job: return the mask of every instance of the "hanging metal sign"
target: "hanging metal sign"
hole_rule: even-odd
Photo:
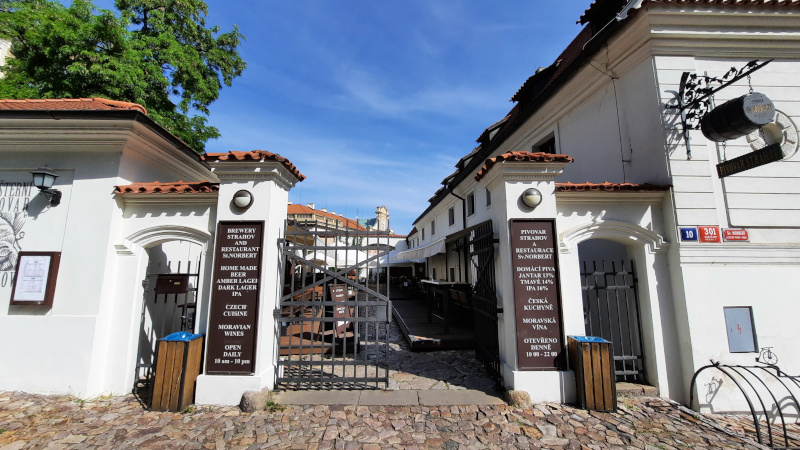
[[[756,92],[752,92],[743,96],[731,100],[715,108],[703,116],[701,120],[701,129],[705,137],[716,142],[721,142],[745,136],[771,122],[775,116],[775,108],[773,103],[766,95]]]
[[[728,176],[783,159],[784,155],[780,144],[773,144],[762,149],[747,153],[736,158],[717,164],[717,170],[719,178],[723,178]]]
[[[208,330],[208,346],[206,358],[206,374],[253,374],[255,367],[255,351],[259,297],[264,221],[254,222],[220,222],[217,231],[217,244],[215,253],[212,298]]]
[[[515,219],[510,221],[510,234],[513,274],[517,345],[518,367],[522,370],[551,370],[563,368],[564,354],[557,256],[554,225],[554,220],[537,220]]]
[[[688,72],[683,72],[678,94],[673,102],[664,108],[668,110],[676,110],[680,115],[684,140],[687,147],[687,158],[691,160],[691,149],[689,145],[689,130],[700,129],[700,123],[705,114],[711,110],[711,98],[713,94],[760,69],[773,60],[764,61],[752,60],[743,67],[738,69],[733,67],[720,78]]]

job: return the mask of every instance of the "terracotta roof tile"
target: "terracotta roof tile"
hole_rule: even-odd
[[[357,221],[334,214],[311,208],[307,206],[299,204],[289,204],[287,210],[289,214],[315,214],[343,221],[344,226],[351,229],[366,231],[366,228],[360,225]]]
[[[146,115],[147,111],[143,106],[135,103],[105,99],[106,98],[78,98],[76,99],[23,99],[19,100],[11,99],[0,99],[0,110],[27,110],[31,111],[42,110],[62,110],[87,111],[136,110]]]
[[[609,182],[597,183],[583,182],[585,183],[575,183],[568,182],[564,183],[556,183],[556,192],[586,192],[590,191],[621,192],[648,191],[665,191],[670,189],[673,185],[659,185],[647,183],[643,184],[625,183],[613,183]]]
[[[128,185],[115,186],[114,192],[117,194],[127,194],[131,193],[142,194],[153,194],[157,193],[168,194],[176,193],[183,194],[190,194],[214,192],[218,192],[220,184],[207,181],[199,182],[187,182],[181,181],[170,183],[164,183],[156,181],[149,183],[135,183]]]
[[[262,150],[254,150],[250,151],[230,151],[226,153],[206,153],[203,160],[210,161],[274,161],[282,163],[299,181],[303,181],[306,177],[298,171],[298,170],[288,159],[277,154]]]
[[[484,165],[475,176],[475,181],[480,181],[495,164],[506,162],[562,162],[566,163],[573,162],[574,158],[566,155],[558,154],[550,154],[542,152],[537,152],[517,151],[515,152],[507,152],[496,157],[487,159]]]

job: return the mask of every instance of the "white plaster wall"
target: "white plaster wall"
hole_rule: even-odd
[[[796,373],[800,363],[788,344],[800,338],[794,319],[795,302],[791,284],[800,272],[799,246],[800,242],[800,176],[798,155],[719,180],[715,165],[725,159],[731,159],[752,150],[745,137],[729,141],[723,146],[707,140],[699,130],[691,131],[689,144],[690,160],[674,116],[664,113],[664,124],[674,188],[675,213],[670,233],[679,245],[670,252],[677,318],[677,330],[683,354],[684,403],[689,401],[689,382],[693,373],[713,359],[726,364],[754,364],[755,354],[729,353],[724,323],[723,306],[752,306],[759,346],[784,346],[783,354],[776,348],[781,369]],[[751,59],[720,52],[719,57],[659,56],[655,58],[660,94],[664,103],[672,100],[683,71],[720,76],[732,67],[742,67]],[[799,62],[776,53],[777,59],[751,75],[754,90],[766,94],[778,108],[796,122],[800,114],[798,82],[791,74],[800,69]],[[716,370],[705,370],[693,392],[702,409],[719,412],[749,412],[744,398],[732,382]],[[748,228],[751,242],[710,244],[679,242],[677,227],[699,225]],[[749,92],[747,80],[742,80],[715,94],[716,105]],[[762,392],[768,409],[773,401]],[[758,59],[770,58],[769,50]],[[779,386],[773,391],[785,393],[785,389]]]
[[[800,315],[795,293],[786,287],[792,286],[800,272],[796,266],[784,265],[755,265],[741,263],[736,265],[711,265],[701,264],[684,266],[683,274],[686,289],[688,316],[693,319],[703,319],[690,321],[690,330],[692,337],[692,359],[696,370],[713,360],[730,365],[758,365],[755,360],[759,353],[730,353],[728,343],[723,308],[733,306],[747,306],[752,308],[757,347],[772,347],[772,351],[779,357],[778,366],[792,375],[796,375],[800,360],[795,344],[800,338],[797,328],[797,319]],[[749,412],[742,394],[732,381],[715,369],[704,370],[698,379],[695,394],[702,410],[719,412],[724,411]],[[785,398],[789,393],[770,376],[762,376],[778,399]],[[770,396],[762,392],[767,409],[772,410],[775,406]],[[784,412],[790,416],[797,417],[797,411],[789,406]],[[762,409],[751,393],[757,410]],[[800,394],[797,389],[793,389],[794,396]],[[743,384],[741,378],[736,379]]]
[[[664,238],[665,230],[662,205],[665,194],[632,194],[610,193],[602,199],[598,197],[582,199],[573,194],[559,198],[557,230],[561,240],[560,264],[565,333],[569,334],[585,334],[580,276],[580,256],[577,251],[577,245],[588,239],[607,239],[622,243],[627,249],[627,255],[635,261],[638,278],[638,290],[644,354],[648,381],[659,389],[660,394],[673,398],[681,398],[683,391],[683,375],[681,369],[679,337],[675,330],[676,326],[667,251],[669,244]]]
[[[26,180],[31,176],[28,171],[46,163],[59,174],[55,187],[63,192],[61,204],[47,209],[41,196],[32,198],[25,221],[25,237],[18,242],[22,250],[61,251],[61,260],[52,308],[8,306],[11,293],[10,285],[0,288],[0,331],[7,342],[19,341],[19,336],[30,336],[29,349],[20,355],[20,349],[9,346],[0,351],[0,380],[4,380],[2,389],[17,389],[26,391],[85,395],[95,393],[96,386],[91,385],[91,368],[97,315],[100,307],[109,231],[109,221],[114,205],[110,199],[113,171],[119,154],[69,154],[40,152],[33,158],[13,153],[4,158],[8,165],[0,178]],[[80,332],[64,332],[73,327],[80,327]],[[20,169],[14,172],[7,170],[13,167]]]
[[[123,169],[137,181],[153,181],[172,172],[172,179],[186,178],[186,174],[212,174],[196,162],[192,163],[173,155],[178,164],[161,154],[177,151],[164,148],[165,143],[146,127],[133,125],[129,122],[57,120],[5,120],[0,142],[3,166],[0,170],[0,180],[28,182],[31,170],[46,164],[60,175],[54,187],[63,192],[60,206],[46,208],[42,196],[29,195],[30,204],[19,244],[22,250],[61,251],[61,260],[52,308],[9,306],[10,290],[10,273],[0,272],[0,336],[7,342],[14,342],[25,336],[25,346],[5,346],[0,352],[0,389],[93,396],[104,393],[130,392],[133,360],[129,347],[134,338],[131,323],[140,319],[133,312],[132,304],[141,302],[141,278],[136,279],[146,266],[146,258],[120,259],[114,244],[122,243],[125,218],[113,194],[114,185],[128,183],[118,176]],[[140,156],[123,162],[122,154],[131,151],[139,152]],[[179,214],[164,213],[163,221],[180,221]],[[137,136],[130,142],[126,133],[133,129]]]

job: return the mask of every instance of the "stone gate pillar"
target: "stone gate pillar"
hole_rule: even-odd
[[[220,180],[212,275],[211,288],[211,306],[208,314],[206,334],[206,350],[202,375],[198,377],[195,400],[196,404],[238,404],[243,393],[248,390],[272,389],[275,380],[276,336],[275,320],[273,314],[281,294],[281,259],[279,239],[283,237],[285,220],[287,216],[288,192],[298,182],[306,178],[286,159],[273,153],[258,150],[249,152],[234,152],[206,155],[206,160]]]

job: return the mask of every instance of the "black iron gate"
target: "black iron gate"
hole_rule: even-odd
[[[501,381],[499,347],[498,313],[503,311],[498,306],[494,265],[494,246],[498,241],[494,236],[491,219],[474,227],[468,237],[469,256],[475,272],[473,291],[471,298],[476,357],[499,386]]]
[[[372,389],[385,387],[388,382],[388,328],[391,306],[389,295],[388,275],[389,231],[367,231],[346,219],[322,218],[318,216],[304,220],[298,217],[287,220],[283,242],[284,268],[284,290],[276,316],[279,323],[278,338],[279,355],[277,385],[279,389]]]
[[[194,262],[190,261],[167,262],[165,268],[159,264],[154,273],[148,273],[143,283],[144,295],[140,320],[138,346],[133,391],[145,404],[149,405],[149,395],[155,375],[154,371],[156,342],[170,334],[179,331],[194,332],[197,305],[196,298],[201,259]]]
[[[644,382],[646,378],[643,356],[636,274],[633,261],[583,261],[581,265],[581,277],[586,335],[598,336],[612,342],[614,352],[615,372],[618,381],[629,381]]]

